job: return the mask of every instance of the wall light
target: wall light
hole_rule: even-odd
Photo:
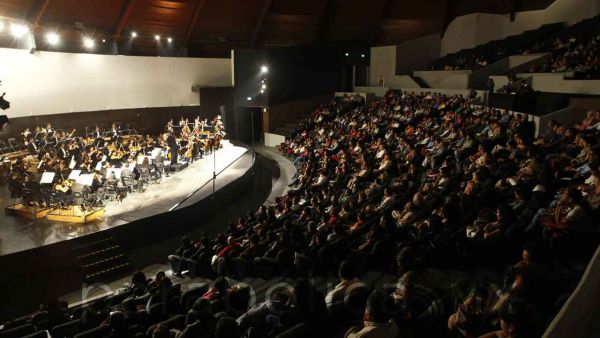
[[[53,32],[50,32],[46,34],[46,41],[51,45],[57,45],[60,41],[60,37],[57,33]]]
[[[94,48],[95,46],[95,42],[92,38],[86,37],[84,37],[83,40],[83,44],[85,48],[90,49]]]
[[[27,34],[29,31],[29,27],[25,25],[16,23],[12,23],[10,27],[11,34],[16,38],[20,38]]]
[[[268,67],[265,65],[264,65],[260,67],[260,72],[263,74],[268,73]]]
[[[159,36],[161,35],[155,35],[154,37],[156,41],[159,41],[161,37]]]
[[[167,38],[168,43],[172,43],[172,38],[170,37]]]
[[[346,51],[345,56],[349,56],[349,53],[347,52]]]

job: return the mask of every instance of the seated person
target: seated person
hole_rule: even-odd
[[[330,308],[335,305],[343,302],[344,298],[349,290],[350,289],[359,285],[362,285],[362,282],[357,278],[355,269],[351,262],[347,261],[343,261],[339,267],[339,276],[340,282],[326,295],[325,300],[327,307]]]
[[[374,292],[368,298],[364,316],[363,325],[351,327],[345,334],[345,338],[356,338],[379,337],[388,337],[392,338],[400,336],[400,332],[394,319],[391,318],[390,313],[394,306],[392,298],[380,292]]]

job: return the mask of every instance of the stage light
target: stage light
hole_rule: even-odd
[[[168,43],[172,43],[172,38],[170,37],[167,38]]]
[[[361,58],[365,58],[365,54],[361,54]]]
[[[347,52],[346,51],[345,56],[349,56],[349,53]]]
[[[247,97],[247,101],[251,101],[253,99],[251,97]]]
[[[60,42],[60,38],[58,34],[54,32],[50,32],[46,34],[46,41],[51,45],[56,45]]]
[[[160,39],[160,35],[155,35],[154,37],[156,41],[159,41]]]
[[[267,88],[266,84],[263,83],[261,86],[261,89],[264,90]]]
[[[261,89],[260,92],[262,95],[264,93],[264,89]]]
[[[138,37],[137,36],[137,34],[135,31],[131,33],[131,37],[134,38]]]
[[[29,31],[29,27],[25,25],[22,24],[12,23],[10,27],[11,33],[15,38],[20,38],[27,34]]]
[[[260,67],[260,70],[262,74],[268,73],[268,67],[265,65],[264,65]]]
[[[86,37],[84,37],[83,40],[83,44],[85,48],[90,49],[94,48],[95,44],[95,42],[92,38]]]

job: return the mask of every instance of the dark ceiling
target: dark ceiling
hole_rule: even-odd
[[[309,43],[342,40],[358,40],[372,46],[393,44],[442,31],[452,18],[469,13],[480,12],[504,14],[547,7],[554,0],[327,0],[0,0],[0,15],[10,20],[23,20],[31,24],[35,33],[38,49],[51,49],[44,45],[44,34],[48,31],[60,32],[64,42],[57,50],[79,51],[82,36],[94,36],[100,41],[105,38],[107,42],[116,40],[119,53],[138,55],[157,55],[157,43],[154,39],[155,34],[174,39],[170,48],[182,51],[187,49],[189,56],[228,56],[232,48],[287,46]],[[139,36],[132,41],[130,37],[134,30]],[[8,42],[0,38],[0,42],[4,47]]]

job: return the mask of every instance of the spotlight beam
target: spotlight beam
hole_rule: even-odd
[[[34,27],[37,26],[44,14],[50,2],[50,0],[44,0],[40,5],[36,11],[34,16],[33,17],[32,24]]]
[[[127,22],[128,19],[133,9],[135,2],[135,0],[127,0],[123,7],[122,14],[119,18],[119,19],[116,26],[115,32],[114,34],[117,39],[120,35]]]

